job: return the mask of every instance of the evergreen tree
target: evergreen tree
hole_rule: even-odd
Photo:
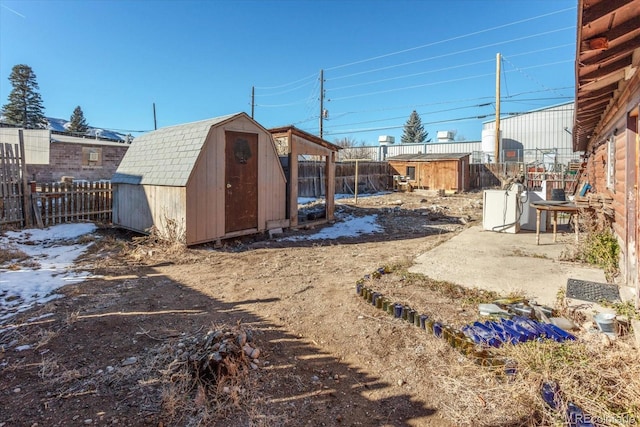
[[[68,129],[69,132],[78,133],[82,134],[86,133],[89,127],[84,116],[84,114],[80,106],[77,106],[74,110],[69,122]]]
[[[19,64],[13,67],[9,79],[13,87],[9,95],[7,104],[3,106],[4,114],[9,123],[20,125],[25,128],[47,128],[48,122],[44,114],[41,96],[38,92],[39,87],[36,80],[36,76],[29,65]]]
[[[404,130],[401,139],[401,143],[421,143],[425,141],[427,137],[428,133],[424,129],[420,117],[417,112],[413,110],[404,126]]]

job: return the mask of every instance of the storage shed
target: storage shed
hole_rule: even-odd
[[[324,222],[334,219],[335,200],[335,169],[336,153],[342,148],[321,138],[290,125],[284,127],[269,129],[274,139],[278,153],[286,165],[288,173],[287,178],[289,183],[288,192],[287,208],[291,227],[299,225],[298,210],[298,161],[300,156],[309,156],[322,159],[325,163],[324,168],[325,208],[325,217],[318,222]]]
[[[114,190],[113,209],[113,223],[124,228],[144,233],[155,227],[160,235],[179,240],[189,245],[225,239],[288,226],[286,215],[286,179],[270,133],[244,112],[206,120],[159,129],[136,138],[125,155],[112,180]]]
[[[409,185],[414,188],[441,190],[460,192],[469,190],[470,184],[470,174],[469,169],[470,157],[470,153],[457,153],[455,154],[404,154],[392,157],[387,159],[393,174],[398,176],[402,176]]]

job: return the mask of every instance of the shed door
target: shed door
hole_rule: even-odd
[[[236,231],[257,228],[258,188],[258,134],[231,132],[226,132],[225,159],[225,187],[225,233]]]

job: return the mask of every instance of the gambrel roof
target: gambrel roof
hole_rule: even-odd
[[[112,183],[157,185],[164,186],[186,186],[197,159],[212,127],[246,114],[241,112],[230,115],[184,124],[168,127],[153,131],[136,138],[129,148],[112,179]]]

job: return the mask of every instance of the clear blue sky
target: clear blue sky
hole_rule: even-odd
[[[251,87],[255,86],[255,119],[267,128],[292,124],[317,135],[319,110],[319,70],[324,69],[327,117],[324,123],[325,140],[348,137],[374,145],[379,134],[394,135],[399,143],[402,127],[413,109],[417,110],[430,137],[435,138],[437,130],[455,130],[467,140],[481,140],[481,123],[495,115],[495,87],[496,53],[502,53],[502,112],[513,113],[571,101],[574,95],[574,71],[577,0],[450,0],[214,1],[114,1],[26,1],[0,0],[0,104],[5,105],[11,88],[8,77],[14,64],[28,64],[36,74],[47,116],[68,119],[76,105],[81,105],[89,125],[128,132],[154,129],[152,104],[156,104],[158,128],[243,111],[251,113]]]

